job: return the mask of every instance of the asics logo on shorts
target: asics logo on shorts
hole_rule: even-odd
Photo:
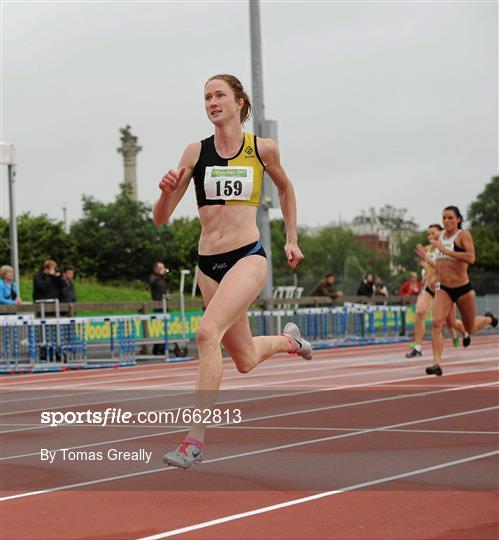
[[[215,270],[220,270],[226,268],[227,268],[227,263],[223,262],[225,263],[218,264],[216,263],[214,264],[212,269]]]

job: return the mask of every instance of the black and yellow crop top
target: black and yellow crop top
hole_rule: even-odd
[[[201,141],[201,150],[199,158],[194,168],[193,173],[198,208],[207,205],[238,205],[259,206],[264,173],[264,166],[259,156],[256,141],[256,136],[250,133],[244,133],[243,143],[238,153],[232,158],[221,158],[216,151],[214,143],[214,135]]]

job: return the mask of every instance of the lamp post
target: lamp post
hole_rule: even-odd
[[[254,131],[257,136],[274,138],[277,134],[277,123],[265,120],[263,96],[263,75],[261,41],[259,0],[249,0],[252,80],[253,116]],[[262,192],[262,200],[257,212],[257,222],[260,232],[261,242],[266,252],[269,263],[269,270],[268,277],[262,292],[264,298],[271,298],[273,291],[273,280],[270,220],[269,209],[278,206],[276,188],[266,174]]]
[[[14,278],[18,286],[19,292],[20,295],[20,287],[18,255],[17,219],[15,208],[15,185],[16,168],[15,149],[14,145],[2,142],[0,142],[0,165],[7,165],[8,175],[9,197],[10,231],[11,265],[14,270]]]

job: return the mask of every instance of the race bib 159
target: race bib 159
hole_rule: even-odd
[[[217,200],[250,200],[253,189],[253,168],[242,166],[213,166],[205,168],[205,173],[204,186],[206,199]]]

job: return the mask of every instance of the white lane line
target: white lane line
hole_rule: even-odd
[[[477,388],[483,388],[497,386],[496,382],[468,385],[455,388],[427,391],[415,394],[400,395],[353,402],[336,404],[318,408],[289,412],[282,414],[277,414],[268,416],[243,419],[241,423],[246,423],[260,420],[313,412],[358,406],[375,404],[381,402],[415,398],[420,397],[426,397],[430,395],[452,392],[458,390],[467,390]],[[154,433],[113,440],[102,441],[81,445],[69,447],[65,447],[66,450],[72,450],[112,444],[134,440],[142,439],[185,432],[189,426],[185,426],[179,429],[178,426],[174,426],[174,430],[165,432]],[[24,458],[39,455],[39,452],[29,453],[11,456],[0,457],[0,461]],[[226,423],[211,427],[218,429],[235,425],[230,423]],[[85,425],[73,425],[70,427],[97,427],[99,426]],[[162,425],[161,428],[167,428],[171,426]],[[62,447],[51,451],[61,451]],[[130,428],[133,426],[121,426]]]
[[[417,369],[421,369],[421,365],[411,365],[404,367],[379,369],[364,371],[356,371],[330,375],[324,374],[317,377],[301,377],[297,379],[287,380],[272,382],[261,381],[256,384],[244,384],[228,386],[222,385],[221,391],[242,390],[261,387],[265,389],[269,386],[274,386],[280,384],[286,384],[346,377],[355,377],[366,375],[397,371],[400,372]],[[116,397],[112,400],[102,401],[98,401],[55,406],[24,410],[20,410],[0,413],[0,417],[46,411],[57,410],[63,408],[105,404],[108,403],[120,403],[142,399],[149,399],[150,396],[120,399]],[[496,363],[496,359],[491,359],[487,358],[478,358],[474,360],[461,360],[453,362],[447,362],[446,366],[455,366],[466,364],[466,365]],[[183,395],[187,395],[195,392],[194,388],[182,393],[176,394],[171,394],[167,397]],[[129,388],[119,388],[118,391],[136,391],[145,390],[142,387],[137,389]],[[184,383],[172,383],[162,389],[165,391]],[[113,391],[113,388],[105,388],[102,393]],[[450,372],[446,372],[447,375],[453,375],[456,373]],[[164,394],[158,394],[153,397],[160,397]]]
[[[233,424],[225,426],[227,429],[250,430],[262,430],[307,431],[331,431],[348,432],[369,429],[365,427],[346,428],[332,427],[315,427],[283,426],[242,426]],[[414,429],[381,429],[378,431],[387,433],[392,432],[426,434],[454,434],[477,435],[492,435],[499,436],[499,431],[480,431],[458,430],[438,430],[426,429],[422,430]]]
[[[324,373],[320,376],[314,377],[306,377],[290,380],[285,380],[265,383],[265,387],[280,385],[278,384],[285,385],[292,383],[299,383],[305,381],[313,381],[334,378],[338,378],[361,374],[364,375],[368,375],[386,372],[386,371],[399,372],[405,371],[408,369],[421,369],[421,365],[408,367],[404,366],[400,367],[392,367],[384,369],[378,369],[360,372],[349,372],[341,374],[331,375]],[[474,364],[481,363],[486,364],[491,362],[498,363],[495,359],[482,359],[470,360],[464,360],[453,362],[448,362],[446,366],[451,366],[465,364]],[[244,389],[256,387],[260,386],[260,384],[248,384],[250,385],[236,386],[229,387],[228,390],[239,389],[239,388]],[[451,376],[452,372],[446,372]]]
[[[133,371],[144,372],[164,371],[170,374],[173,372],[186,372],[197,369],[198,358],[191,363],[187,364],[163,364],[159,362],[146,366],[142,365],[128,366],[121,368],[121,376],[125,372]],[[14,379],[10,377],[0,377],[0,386],[7,389],[15,386],[34,383],[57,382],[62,382],[59,375],[49,377],[42,373],[22,374],[16,375]],[[360,357],[361,351],[366,352],[366,347],[348,347],[350,348],[320,349],[315,349],[314,355],[334,357],[341,355],[341,358]],[[75,381],[86,379],[94,379],[120,376],[110,370],[100,372],[84,371],[70,371],[63,374],[68,383]],[[405,352],[407,348],[407,343],[396,344],[374,345],[369,346],[369,353],[375,357],[387,351],[394,354],[398,353]],[[476,338],[473,342],[476,348],[480,347],[486,349],[491,343],[481,339],[479,342]],[[232,366],[232,359],[229,357],[223,357],[224,364]],[[286,353],[279,353],[275,358],[283,360],[287,358]],[[331,360],[337,361],[337,358],[331,358]]]
[[[383,358],[383,360],[379,361],[379,355],[373,355],[371,361],[365,354],[361,355],[358,351],[348,351],[354,354],[345,354],[347,351],[342,351],[342,355],[338,358],[334,358],[330,350],[324,351],[316,351],[314,365],[321,364],[329,364],[328,367],[335,369],[347,368],[352,366],[352,362],[362,361],[362,364],[355,363],[355,365],[381,365],[400,362],[406,363],[406,359],[399,357],[400,352],[392,350],[387,351]],[[96,374],[94,377],[104,380],[82,386],[91,389],[90,385],[101,384],[108,384],[112,382],[132,382],[136,380],[142,380],[162,378],[168,378],[169,380],[182,377],[190,377],[197,369],[197,364],[184,368],[182,372],[178,369],[173,373],[164,367],[161,369],[150,370],[148,373],[145,369],[146,377],[133,377],[129,379],[123,378],[129,373],[120,372],[120,374],[111,373],[109,374]],[[282,370],[282,364],[289,366],[289,359],[284,355],[279,355],[275,361],[266,363],[261,366],[256,374],[252,373],[244,376],[246,378],[256,378],[264,376],[274,370]],[[40,390],[77,388],[82,385],[74,385],[67,379],[62,380],[58,379],[52,379],[61,383],[60,385],[44,388],[23,387],[8,393],[14,393],[17,391],[33,391]],[[229,367],[233,367],[232,362],[230,358],[224,358]],[[229,377],[232,379],[242,377],[234,368],[234,373],[237,377]],[[486,355],[487,349],[482,347],[481,353]],[[90,379],[93,375],[86,376],[80,379]],[[4,394],[7,386],[3,384]],[[20,383],[14,383],[8,386],[13,386]],[[158,373],[158,375],[150,376],[153,373]],[[456,353],[454,352],[452,356],[454,358]],[[334,366],[330,365],[334,360]],[[387,358],[394,358],[388,361]]]
[[[16,375],[15,377],[0,381],[0,387],[7,391],[12,388],[16,391],[20,388],[28,390],[38,388],[34,385],[41,385],[53,382],[70,385],[74,382],[79,382],[85,380],[90,380],[109,379],[119,377],[126,375],[132,375],[133,370],[137,375],[144,374],[164,373],[171,375],[175,373],[182,372],[186,373],[190,370],[195,369],[197,361],[191,363],[182,365],[178,364],[162,364],[158,363],[147,366],[129,366],[123,367],[118,370],[108,369],[72,371],[57,374],[50,378],[44,378],[42,373],[32,374],[32,380],[25,380],[26,375]]]
[[[200,523],[168,531],[138,539],[139,540],[158,540],[229,522],[293,506],[352,491],[419,475],[438,470],[498,455],[499,451],[493,451],[435,465],[387,477],[348,486],[338,489],[328,491],[313,495],[247,511]]]
[[[266,382],[264,386],[283,385],[303,381],[314,381],[332,377],[348,376],[352,374],[351,368],[382,366],[397,364],[399,365],[390,369],[403,370],[412,367],[422,369],[427,363],[422,359],[411,365],[399,357],[389,360],[378,362],[347,363],[343,365],[331,364],[332,359],[328,357],[320,366],[317,361],[304,367],[301,363],[299,369],[294,369],[289,365],[272,366],[281,375],[286,375],[297,373],[306,374],[319,371],[325,374],[318,377],[301,377],[297,379],[288,379],[282,378],[278,381]],[[263,367],[271,367],[265,363],[257,372],[244,375],[238,373],[234,376],[224,377],[222,390],[259,387],[263,384],[259,380],[252,384],[246,382],[225,387],[226,382],[234,380],[238,382],[254,379],[268,378],[272,374],[267,371],[263,372]],[[192,384],[192,381],[180,381],[167,384],[163,383],[134,386],[135,385],[106,387],[106,390],[152,390],[182,387]],[[493,355],[482,356],[474,360],[462,355],[462,359],[451,362],[445,361],[445,366],[467,363],[471,364],[485,362],[497,362],[497,358]],[[344,373],[336,375],[326,375],[325,372],[335,372],[344,369]],[[378,368],[370,372],[373,373],[383,371]],[[369,374],[365,370],[363,374]]]
[[[22,401],[27,401],[31,402],[37,400],[53,399],[63,397],[88,396],[94,394],[103,394],[108,392],[109,390],[114,391],[125,391],[125,387],[119,390],[109,389],[100,389],[93,391],[87,391],[81,390],[80,392],[71,394],[48,395],[46,396],[32,397],[22,398],[10,400],[1,400],[1,404],[2,406],[7,403],[10,403]],[[44,409],[34,409],[32,410],[23,410],[6,412],[0,414],[0,416],[33,412],[40,410],[46,410]],[[164,393],[160,394],[154,394],[148,397],[152,398],[160,396],[164,396]],[[133,391],[127,388],[126,391]],[[61,405],[58,407],[63,407],[66,405]],[[49,411],[57,407],[52,407]],[[68,406],[72,406],[69,403]]]
[[[355,362],[355,366],[373,366],[397,363],[407,363],[406,360],[401,358],[398,353],[391,352],[390,356],[386,355],[381,360],[374,356],[370,359],[364,355],[336,358],[332,358],[330,352],[326,351],[329,353],[317,358],[317,353],[314,357],[313,367],[311,369],[310,364],[298,363],[284,356],[281,362],[276,361],[268,362],[260,366],[258,370],[249,374],[242,375],[234,369],[232,376],[225,377],[224,380],[256,378],[267,377],[270,373],[275,371],[282,372],[283,368],[286,367],[286,374],[321,370],[326,366],[330,369],[336,370],[344,368],[346,369],[352,367],[352,362]],[[136,380],[162,378],[162,377],[169,380],[182,377],[191,377],[196,374],[197,366],[193,366],[193,368],[187,372],[172,376],[167,372],[163,371],[160,375],[152,377],[148,377],[124,379],[123,374],[119,375],[115,375],[113,380],[108,380],[100,381],[90,384],[109,384],[114,381],[118,383],[127,382],[132,382]],[[57,389],[67,389],[78,388],[82,385],[73,385],[68,382],[60,381],[60,385],[51,387],[23,388],[16,389],[8,394],[13,394],[17,392],[25,392],[45,391]],[[139,389],[150,388],[154,388],[157,384],[152,386],[140,386]],[[19,400],[8,400],[2,399],[2,403],[17,401]],[[81,395],[82,388],[80,392],[65,395]],[[294,364],[299,369],[288,369]],[[124,389],[129,390],[130,386],[124,386]],[[91,389],[90,385],[83,387]],[[19,398],[28,400],[30,398]],[[174,384],[183,384],[181,382]]]
[[[226,429],[253,430],[268,430],[272,431],[277,430],[294,431],[355,431],[365,429],[365,427],[347,428],[321,427],[296,427],[290,426],[286,427],[278,426],[243,426],[231,424],[222,427]],[[438,434],[453,434],[476,435],[492,435],[499,436],[499,431],[481,431],[459,430],[414,430],[389,429],[380,431],[388,432],[419,433]],[[38,453],[27,454],[0,458],[4,460],[38,455]],[[105,443],[100,442],[92,445],[83,445],[86,446],[95,446],[105,444],[112,442],[120,442],[129,440],[127,439],[122,439],[117,441],[109,441]],[[164,425],[161,427],[175,429],[179,425]],[[66,450],[71,450],[81,448],[84,446],[67,447]],[[90,425],[74,426],[75,427],[94,427]],[[147,429],[147,426],[135,426],[138,428]],[[124,428],[128,426],[116,426],[114,427]],[[53,449],[50,451],[59,451],[62,449]],[[156,436],[155,433],[150,436]],[[170,434],[174,432],[166,432]],[[139,438],[147,438],[143,436]]]
[[[116,387],[110,386],[103,389],[98,389],[88,392],[81,388],[78,392],[62,394],[54,394],[37,397],[30,396],[25,398],[7,399],[0,398],[2,404],[23,401],[29,401],[61,397],[68,397],[77,396],[106,392]],[[326,364],[330,364],[331,359],[320,360],[318,361],[314,360],[312,369],[309,364],[306,366],[302,363],[295,365],[298,369],[289,369],[289,363],[286,367],[286,375],[292,373],[307,373],[317,371],[324,371]],[[223,381],[260,378],[269,376],[269,369],[262,373],[264,366],[259,367],[258,372],[242,375],[236,372],[236,376],[225,377]],[[162,387],[166,384],[168,388],[176,384],[181,384],[192,383],[192,376],[195,376],[195,371],[181,376],[187,377],[191,377],[190,381],[174,383],[170,383],[171,378],[164,374],[164,378],[168,380],[161,385],[146,386],[142,385],[136,388],[139,390],[151,389]],[[370,361],[356,363],[354,367],[373,366],[400,363],[400,359],[384,360],[380,362]],[[342,364],[334,360],[334,365],[328,365],[326,369],[336,371],[340,369],[347,369],[353,367],[349,361]],[[11,394],[19,392],[36,392],[47,391],[51,389],[37,388],[31,388],[27,389],[18,389]],[[284,365],[272,366],[273,370],[282,372]],[[130,386],[123,386],[115,388],[128,391],[135,389]],[[122,378],[115,381],[120,383],[124,381]],[[113,381],[102,381],[107,384]],[[61,389],[68,386],[61,385]],[[137,379],[128,379],[132,382]],[[358,357],[364,360],[365,357]],[[416,367],[416,363],[412,366]],[[72,384],[69,388],[73,388]]]
[[[136,380],[142,380],[162,378],[173,379],[185,377],[191,377],[196,374],[198,366],[198,360],[182,369],[177,369],[172,374],[166,365],[161,369],[141,372],[135,375],[124,371],[102,374],[91,375],[73,380],[53,378],[52,380],[60,384],[48,385],[43,385],[47,380],[35,381],[30,381],[33,383],[37,382],[41,386],[27,386],[20,382],[14,382],[10,385],[0,384],[0,389],[6,394],[22,391],[30,391],[64,389],[69,389],[91,388],[97,385],[104,384],[111,384],[113,381],[118,382],[132,382]],[[366,355],[357,354],[361,351],[356,351],[357,355],[353,356],[343,356],[339,359],[332,358],[330,350],[326,351],[316,351],[314,355],[315,363],[320,362],[324,363],[334,361],[335,365],[343,361],[346,368],[352,360],[366,360]],[[268,362],[259,367],[259,372],[265,371],[269,372],[282,369],[283,365],[293,361],[284,353],[278,353],[272,362]],[[231,374],[240,376],[233,363],[231,357],[224,357],[224,367],[231,369]],[[92,378],[98,378],[99,380],[86,382]],[[397,352],[391,352],[391,355],[396,356]],[[376,355],[372,357],[376,360]],[[9,388],[14,388],[10,392]],[[16,388],[19,384],[20,388]]]
[[[309,373],[319,371],[323,373],[319,376],[315,377],[300,377],[296,379],[288,379],[282,378],[277,381],[265,382],[265,387],[280,385],[287,385],[293,383],[300,383],[304,381],[313,381],[351,376],[372,374],[391,370],[396,371],[401,371],[409,369],[423,369],[425,364],[420,359],[418,363],[409,365],[398,359],[373,364],[371,361],[365,364],[359,364],[335,367],[331,366],[326,369],[323,366],[297,370],[286,370],[285,375],[296,373]],[[269,373],[262,373],[247,377],[239,375],[235,377],[230,377],[224,378],[222,390],[246,389],[251,388],[258,388],[262,386],[261,380],[251,384],[244,382],[240,384],[225,386],[226,382],[232,380],[241,381],[253,378],[268,377]],[[170,384],[166,387],[162,384],[121,387],[116,387],[115,390],[156,390],[160,388],[167,389],[175,387],[185,387],[185,381]],[[478,358],[474,360],[464,359],[445,363],[446,366],[450,366],[462,364],[493,363],[497,363],[497,358],[487,356]],[[381,366],[391,365],[389,364],[400,364],[396,366],[384,369],[377,368],[369,371],[357,372],[351,370],[351,368]],[[344,368],[346,370],[342,373],[327,375],[330,372],[334,373]],[[281,373],[283,369],[281,365],[280,369]]]
[[[252,384],[248,383],[248,380],[264,377],[266,379],[274,374],[263,373],[247,376],[239,374],[235,377],[225,377],[222,384],[222,390],[232,390],[268,387],[281,385],[283,386],[295,383],[299,383],[303,386],[308,386],[302,381],[321,381],[325,379],[356,376],[357,375],[368,375],[385,371],[403,371],[409,369],[423,369],[424,365],[428,365],[428,361],[422,360],[410,366],[399,360],[392,360],[373,364],[371,361],[366,364],[358,364],[345,366],[345,371],[338,373],[342,368],[337,369],[337,366],[329,366],[328,370],[322,366],[318,368],[303,369],[297,370],[288,370],[286,366],[280,366],[278,374],[283,374],[286,376],[293,373],[307,374],[316,371],[321,371],[324,373],[316,377],[305,377],[301,376],[296,379],[286,379],[282,377],[278,381],[265,382],[262,386],[262,381],[257,381]],[[171,389],[192,388],[192,382],[187,383],[183,381],[166,385],[163,383],[151,385],[129,386],[119,387],[110,387],[109,389],[133,391],[154,390],[162,389],[165,390]],[[445,367],[463,364],[471,364],[492,363],[497,364],[497,359],[495,355],[479,356],[472,360],[466,359],[445,363]],[[373,367],[379,366],[369,371],[364,371],[356,373],[351,371],[351,368],[366,367]],[[235,380],[240,384],[226,385],[227,381],[231,381]],[[399,364],[393,367],[382,369],[380,366],[386,366],[391,364]],[[446,375],[452,375],[452,372],[446,372]]]
[[[279,393],[242,399],[223,401],[219,401],[217,405],[239,404],[244,403],[272,399],[278,399],[288,397],[293,397],[336,390],[341,390],[355,388],[361,388],[375,386],[379,384],[386,384],[402,382],[423,379],[428,380],[428,375],[409,377],[379,381],[371,381],[364,383],[341,385],[336,385],[323,388],[317,388],[296,392]],[[0,431],[0,435],[11,433],[27,431],[31,431],[51,428],[50,424],[36,427],[21,428]],[[452,372],[448,375],[455,375],[475,373],[493,372],[497,371],[497,368],[468,370]],[[160,413],[161,412],[176,411],[178,407],[155,410],[150,412]],[[497,382],[485,383],[485,386],[497,384]],[[172,394],[168,397],[185,395],[180,393],[178,394]],[[104,403],[114,403],[114,399],[109,401]],[[66,426],[60,425],[59,429]],[[129,398],[135,400],[141,398]],[[186,394],[193,393],[188,391]],[[471,388],[476,387],[473,384]],[[456,387],[458,389],[463,387]],[[135,413],[132,417],[136,416]]]
[[[156,363],[148,366],[139,365],[122,367],[119,373],[108,371],[97,372],[85,371],[73,371],[62,374],[65,378],[61,380],[61,374],[48,378],[43,373],[15,375],[15,379],[8,377],[0,377],[0,388],[6,390],[31,383],[62,382],[69,385],[74,381],[86,379],[93,379],[119,377],[123,376],[124,372],[129,372],[133,371],[144,372],[164,371],[170,375],[181,372],[196,372],[198,364],[198,358],[186,365]],[[406,351],[408,343],[400,344],[370,345],[368,349],[361,347],[325,349],[315,349],[315,355],[328,358],[335,363],[347,359],[360,358],[365,359],[368,352],[374,359],[384,353],[393,354],[400,354]],[[473,339],[474,350],[484,353],[488,350],[495,352],[495,341],[491,341],[487,336],[480,336]],[[224,357],[224,363],[228,366],[233,366],[231,357]],[[285,354],[278,354],[276,360],[283,360],[287,358]],[[463,350],[452,351],[452,355],[463,353]],[[259,371],[271,366],[268,364],[259,367]],[[400,361],[404,361],[404,357],[400,357]]]
[[[162,394],[156,394],[152,396],[142,396],[131,398],[115,399],[105,401],[89,402],[51,407],[1,413],[0,416],[10,416],[29,413],[65,409],[83,406],[123,403],[131,401],[136,401],[165,396]],[[266,398],[293,396],[304,395],[310,393],[344,388],[342,387],[334,386],[323,388],[313,388],[309,390],[303,390],[299,392],[283,393],[266,396],[262,398],[253,398],[248,401],[251,401]],[[393,369],[379,369],[371,371],[362,371],[353,373],[352,376],[355,377],[373,373],[377,374],[389,371],[393,371]],[[0,434],[41,429],[45,429],[51,426],[41,426],[33,428],[22,428],[14,430],[1,430]],[[463,360],[450,363],[447,365],[453,365],[480,363],[487,363],[491,361],[482,359],[478,359],[474,361]],[[175,397],[192,394],[194,390],[190,390],[183,392],[178,392],[174,394],[169,394],[168,397]],[[428,377],[414,377],[407,379],[391,380],[383,381],[389,384],[392,382],[402,382],[408,380],[415,380]],[[242,385],[226,388],[222,388],[223,391],[238,389],[244,389],[251,385]],[[338,374],[336,375],[326,376],[319,378],[322,380],[326,378],[342,378],[346,374]],[[403,368],[397,368],[399,372],[419,368],[414,365]],[[152,412],[168,411],[175,410],[174,407],[169,409],[159,409]],[[468,372],[450,372],[448,375],[462,374]],[[494,370],[484,370],[475,370],[474,373]],[[261,385],[263,389],[266,389],[267,384]],[[346,388],[355,387],[347,384]],[[307,379],[298,379],[299,382]],[[223,402],[226,403],[234,403],[232,402]],[[372,383],[377,385],[377,382]],[[242,402],[247,400],[240,400]]]
[[[129,386],[119,387],[114,387],[110,386],[103,389],[96,390],[95,392],[88,392],[88,394],[101,393],[106,393],[113,390],[124,391],[139,391],[150,390],[160,388],[164,390],[168,390],[176,386],[189,383],[185,380],[184,382],[172,383],[167,382],[162,385],[148,386],[149,387],[142,386],[135,388]],[[52,410],[64,407],[64,405],[60,405],[55,407],[24,410],[0,413],[0,416],[37,412],[45,410]],[[286,374],[293,373],[308,373],[311,371],[324,371],[324,365],[310,369],[306,369],[302,368],[293,370],[286,370]],[[21,398],[18,400],[1,400],[1,404],[17,401],[25,401],[23,400],[33,401],[29,398]],[[82,389],[80,392],[72,394],[66,394],[65,397],[72,396],[80,396],[87,393]],[[241,380],[241,375],[237,376],[224,378],[224,382],[231,380]],[[84,404],[78,404],[74,405],[70,404],[67,406],[74,406],[98,404],[102,402],[92,402]],[[43,396],[33,399],[41,399],[58,397],[50,395],[48,396]],[[151,396],[147,396],[148,399],[165,395],[163,394],[155,394]],[[328,369],[336,370],[342,368],[335,365]],[[257,375],[244,376],[245,381],[248,377],[253,379]],[[258,376],[261,377],[267,377],[269,373],[265,373]],[[365,364],[355,364],[360,367]],[[410,367],[417,367],[415,366],[407,366],[407,370]],[[283,366],[278,367],[281,371]],[[364,365],[371,365],[371,362]],[[194,392],[193,388],[189,391]],[[379,363],[380,366],[385,363]],[[223,389],[232,389],[229,387]],[[132,401],[137,398],[131,398]],[[176,396],[181,394],[173,394]],[[127,401],[127,399],[119,401]],[[257,384],[262,385],[261,382]],[[193,384],[191,379],[190,383]],[[239,388],[237,386],[233,388]]]
[[[304,363],[298,359],[299,364],[295,363],[297,359],[293,359],[284,364],[275,365],[271,362],[264,363],[256,370],[243,375],[234,370],[235,376],[224,377],[224,381],[237,380],[259,379],[263,377],[267,378],[276,370],[278,375],[287,375],[293,373],[307,373],[319,371],[338,371],[344,369],[348,374],[352,368],[365,367],[387,366],[394,364],[399,364],[401,368],[406,368],[412,365],[414,367],[421,367],[427,365],[428,360],[422,359],[418,359],[412,364],[406,359],[401,357],[397,354],[386,355],[381,359],[369,359],[364,356],[360,356],[343,360],[335,359],[330,356],[320,360],[315,357],[312,362]],[[470,360],[468,355],[461,354],[454,362],[460,361],[462,363],[467,361],[474,362],[482,360],[485,361],[497,361],[497,356],[492,353],[489,355],[484,351],[480,351],[481,357],[475,360]],[[452,365],[452,359],[457,357],[453,355],[448,358],[444,358],[444,365]],[[138,388],[142,389],[154,389],[159,385],[155,384],[153,385],[143,385]],[[176,382],[171,385],[176,386],[183,384],[185,382]],[[293,382],[295,381],[283,380],[282,383]],[[300,369],[293,369],[298,366]],[[248,383],[244,383],[245,387]],[[128,386],[127,389],[132,387]]]
[[[165,397],[164,391],[163,393],[154,394],[150,396],[148,395],[144,396],[144,395],[132,398],[120,398],[117,396],[111,400],[71,404],[54,406],[54,407],[41,408],[26,410],[14,411],[2,413],[1,412],[0,417],[32,413],[45,411],[49,411],[63,409],[71,409],[75,407],[81,407],[93,405],[98,405],[112,403],[116,403],[129,402],[141,400],[144,401],[158,397]],[[194,393],[194,389],[188,392],[180,392],[168,395],[168,397],[175,397],[189,394],[190,393]],[[102,390],[102,394],[106,393],[106,391]]]
[[[468,415],[481,413],[499,409],[499,406],[485,408],[465,411],[434,417],[425,418],[396,424],[381,426],[364,430],[308,440],[267,448],[256,450],[214,458],[203,461],[201,465],[268,453],[283,450],[340,439],[363,435],[381,431],[383,430],[436,421]],[[65,490],[105,483],[113,481],[163,472],[176,469],[173,467],[162,467],[153,469],[109,477],[102,478],[89,481],[54,487],[36,491],[20,493],[13,495],[1,497],[0,502]]]

